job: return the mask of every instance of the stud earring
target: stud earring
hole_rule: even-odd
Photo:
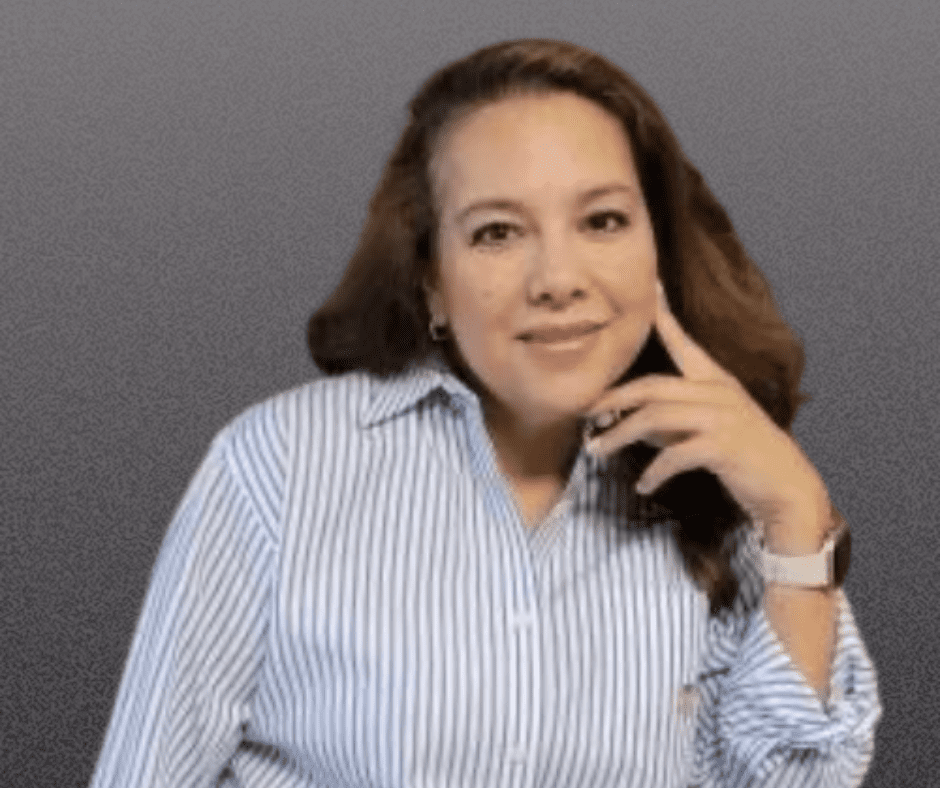
[[[447,338],[447,323],[432,317],[429,326],[430,336],[434,342],[440,342]]]

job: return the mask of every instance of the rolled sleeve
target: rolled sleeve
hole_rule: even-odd
[[[711,643],[703,677],[705,703],[700,721],[699,748],[708,786],[859,786],[873,756],[875,728],[882,712],[878,694],[875,668],[861,640],[847,596],[840,589],[837,593],[837,635],[827,698],[824,702],[795,665],[775,633],[761,604],[753,604],[748,613],[711,620]],[[763,588],[749,571],[743,584],[757,592],[751,599],[759,599]]]

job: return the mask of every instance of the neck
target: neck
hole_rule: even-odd
[[[576,418],[549,422],[535,423],[520,420],[502,410],[489,407],[484,409],[484,418],[502,471],[510,477],[521,481],[545,479],[552,479],[564,482],[569,474],[581,442],[580,428]]]

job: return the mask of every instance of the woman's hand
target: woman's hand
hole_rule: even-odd
[[[716,474],[753,522],[762,524],[768,548],[777,553],[801,554],[819,551],[829,524],[829,495],[817,471],[790,435],[775,424],[734,376],[727,372],[685,333],[668,306],[661,284],[654,324],[683,376],[648,375],[608,391],[586,415],[604,424],[623,411],[635,411],[588,444],[588,450],[601,457],[641,440],[663,448],[637,483],[637,491],[648,495],[675,474],[702,467]]]

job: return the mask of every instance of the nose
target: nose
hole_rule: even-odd
[[[588,284],[585,267],[576,250],[564,237],[549,237],[543,236],[533,249],[527,285],[527,296],[532,303],[546,305],[556,308],[564,307],[572,301],[586,297]]]

